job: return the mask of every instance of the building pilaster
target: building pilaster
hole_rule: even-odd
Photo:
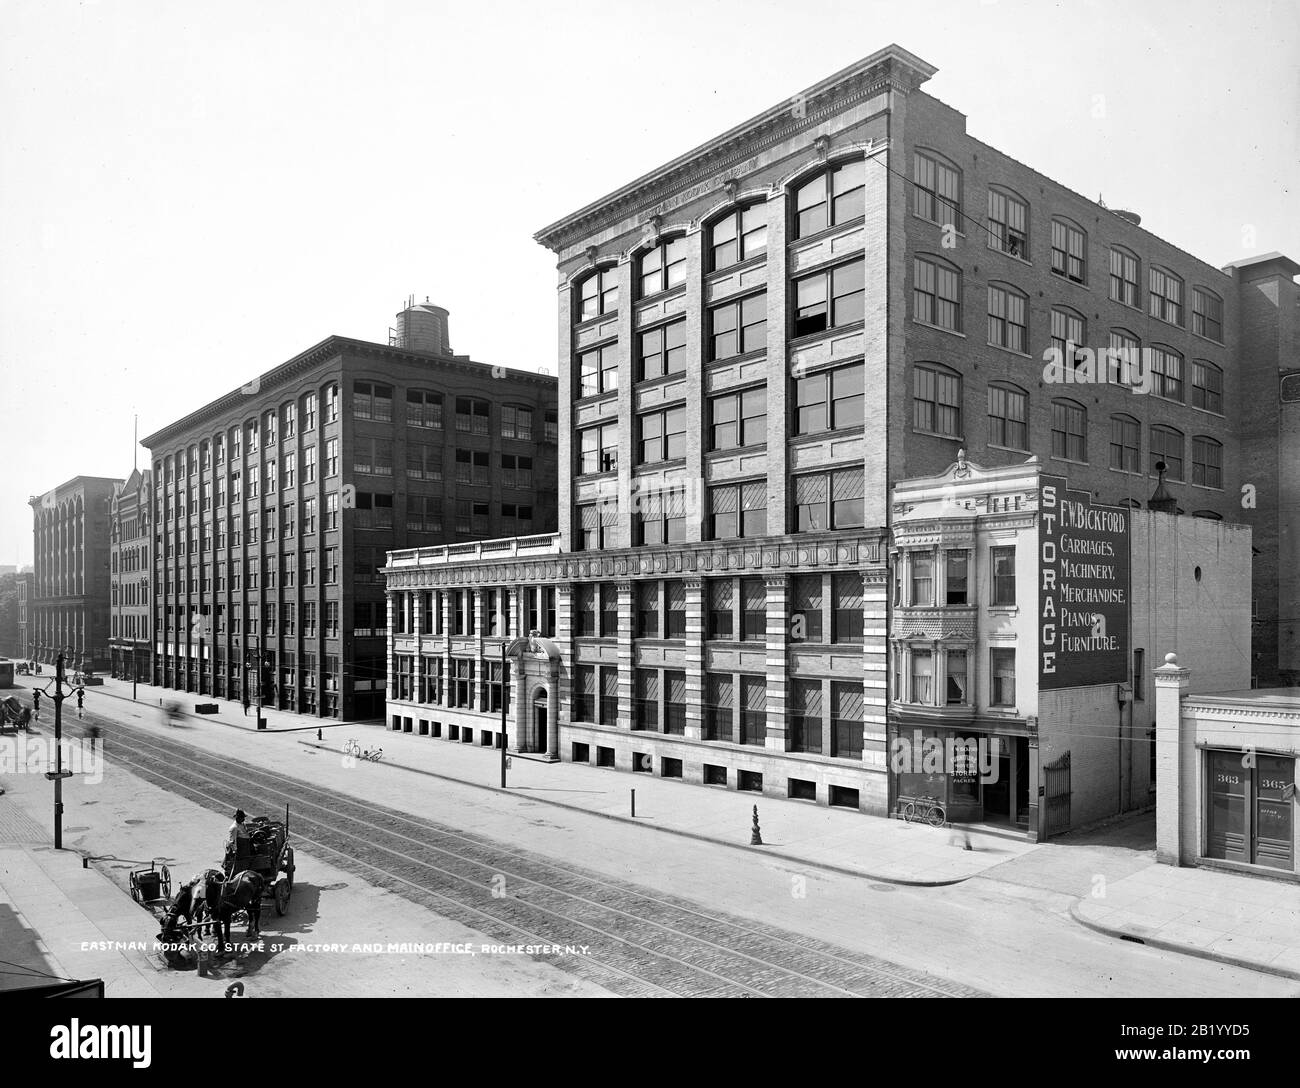
[[[633,596],[634,584],[630,581],[621,581],[617,583],[618,605],[617,659],[618,663],[618,709],[617,724],[620,729],[630,730],[632,726],[633,680],[634,653],[633,640]]]
[[[687,740],[701,741],[703,732],[704,675],[704,627],[702,578],[687,578],[684,582],[686,596],[685,661],[686,700],[685,721],[685,736]]]
[[[764,577],[767,599],[766,620],[766,665],[765,669],[766,705],[766,738],[764,747],[769,751],[784,753],[787,743],[787,644],[788,640],[787,619],[788,578],[784,575]],[[736,700],[741,697],[737,691]]]

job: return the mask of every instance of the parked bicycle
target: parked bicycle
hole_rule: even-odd
[[[358,759],[377,762],[382,758],[383,749],[378,747],[363,749],[355,739],[349,739],[344,746],[344,754]]]
[[[944,825],[946,818],[944,809],[936,797],[923,797],[910,800],[903,805],[902,810],[903,819],[908,822],[925,822],[937,827]]]

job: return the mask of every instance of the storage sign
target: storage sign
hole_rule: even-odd
[[[1039,690],[1050,690],[1105,683],[1122,683],[1128,679],[1130,584],[1130,509],[1093,503],[1088,491],[1068,489],[1065,477],[1041,475],[1039,499]]]

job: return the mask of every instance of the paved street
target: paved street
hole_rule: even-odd
[[[335,754],[302,745],[300,735],[245,732],[194,719],[183,730],[164,727],[149,708],[102,697],[88,720],[104,724],[111,766],[102,785],[69,785],[70,845],[96,853],[124,853],[120,813],[96,812],[99,791],[135,788],[155,799],[136,808],[151,831],[146,848],[134,824],[135,855],[174,852],[175,835],[200,836],[195,864],[216,856],[233,806],[271,813],[290,803],[302,884],[319,890],[312,909],[323,918],[339,896],[338,883],[373,889],[372,917],[352,916],[353,940],[366,940],[397,902],[427,918],[422,941],[437,927],[452,927],[485,942],[586,945],[586,955],[540,955],[518,992],[539,992],[562,977],[585,992],[624,994],[998,994],[1116,996],[1279,995],[1300,993],[1300,983],[1111,939],[1083,928],[1068,915],[1077,897],[1150,861],[1139,847],[1143,832],[1127,827],[1098,844],[1040,846],[959,884],[934,888],[901,887],[706,843],[542,803],[532,798],[423,777],[383,763],[347,765]],[[365,957],[339,963],[317,956],[312,970],[347,992]],[[416,962],[403,979],[410,992],[442,992],[440,977]],[[48,784],[24,795],[23,807],[47,821]],[[281,963],[249,965],[274,988]],[[299,924],[299,888],[285,924]],[[334,913],[334,933],[344,932],[349,920]],[[382,992],[378,976],[366,983],[366,992]],[[494,753],[483,751],[485,773]]]

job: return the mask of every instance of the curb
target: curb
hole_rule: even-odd
[[[286,733],[327,728],[334,728],[372,723],[342,722],[331,719],[321,719],[319,724],[271,728],[268,721],[268,728],[260,731],[255,726],[247,726],[224,721],[212,715],[198,715],[181,710],[182,715],[188,719],[209,723],[214,723],[226,727],[253,733]],[[155,707],[152,702],[143,702],[104,688],[101,694],[140,706]]]
[[[1081,926],[1106,936],[1186,955],[1218,962],[1252,971],[1300,981],[1300,971],[1275,966],[1154,936],[1149,936],[1088,919],[1081,914],[1078,908],[1082,902],[1081,898],[1070,905],[1069,914]]]
[[[845,876],[901,886],[923,888],[952,886],[982,875],[978,873],[944,880],[912,880],[891,876],[882,876],[825,862],[814,861],[796,855],[763,849],[764,856]],[[676,828],[649,824],[626,816],[589,809],[569,803],[528,795],[529,800],[574,812],[620,822],[642,828],[675,835],[714,845],[720,845],[753,855],[753,847],[699,833]],[[501,792],[500,787],[487,785],[385,759],[381,765],[497,794]],[[324,742],[299,740],[300,745],[344,756],[343,750],[328,747]]]

